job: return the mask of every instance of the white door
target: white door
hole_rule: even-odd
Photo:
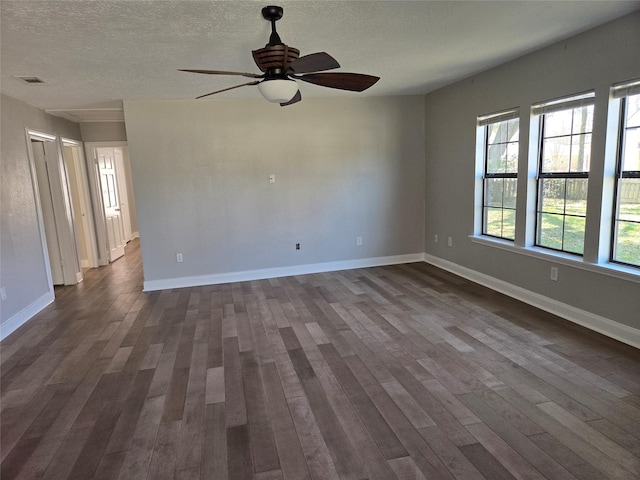
[[[122,148],[114,148],[114,153],[116,164],[115,164],[117,175],[118,189],[121,211],[123,222],[124,239],[126,243],[132,240],[133,236],[131,226],[130,212],[129,205],[130,205],[128,192],[127,191],[127,180],[125,174],[126,169],[124,161],[123,150]]]
[[[50,180],[45,150],[43,141],[31,140],[32,149],[37,177],[39,194],[43,217],[43,221],[53,285],[64,285],[64,279],[60,244],[56,228],[56,222],[54,214],[53,200],[50,185]]]
[[[107,239],[111,262],[124,255],[124,247],[126,243],[124,237],[123,224],[119,200],[116,171],[114,149],[112,148],[97,148],[96,153],[102,193],[102,197],[106,221]]]

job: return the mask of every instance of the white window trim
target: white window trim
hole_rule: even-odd
[[[539,116],[550,113],[586,106],[593,105],[595,100],[595,91],[590,91],[579,94],[550,100],[532,105],[531,110],[533,115]]]
[[[621,117],[622,102],[626,97],[640,94],[640,78],[613,85],[610,90],[610,98],[608,103],[609,111],[607,122],[607,140],[605,157],[607,161],[605,168],[605,182],[603,194],[602,207],[607,209],[601,221],[603,233],[606,237],[598,254],[602,260],[617,266],[626,266],[612,261],[613,251],[614,231],[616,222],[614,209],[616,201],[615,196],[617,178],[617,173],[620,151],[621,132],[624,127],[624,121]],[[640,270],[640,266],[631,266],[627,268]]]
[[[594,106],[595,112],[596,94],[595,89],[586,92],[560,97],[531,105],[531,115],[538,129],[535,137],[534,150],[529,151],[529,159],[532,169],[535,168],[534,181],[527,186],[534,189],[528,199],[532,201],[531,209],[527,211],[527,216],[532,215],[528,224],[532,229],[527,235],[527,246],[531,248],[547,250],[565,255],[576,256],[589,259],[588,234],[589,212],[586,213],[585,220],[584,243],[582,253],[570,253],[564,250],[556,250],[552,248],[536,245],[538,230],[538,190],[540,186],[541,148],[543,139],[541,127],[544,115],[551,113],[587,106]],[[591,153],[593,157],[596,120],[595,113],[591,131],[592,139]],[[593,184],[593,175],[591,165],[586,177],[589,187]]]
[[[638,283],[640,283],[640,271],[632,267],[625,267],[624,265],[608,262],[596,264],[581,261],[580,257],[573,255],[547,249],[540,247],[524,247],[516,245],[510,241],[482,235],[470,235],[468,238],[475,243],[528,256],[571,267]]]
[[[633,80],[616,84],[611,87],[611,97],[617,99],[633,95],[640,94],[640,79]]]
[[[479,115],[477,118],[476,129],[476,151],[474,195],[474,234],[480,236],[484,236],[511,243],[516,241],[493,236],[483,233],[484,203],[484,186],[486,138],[486,129],[489,124],[497,123],[505,120],[518,119],[520,132],[519,135],[519,149],[518,170],[516,178],[519,187],[519,179],[522,154],[522,144],[520,107],[515,107],[493,113]],[[517,204],[520,190],[516,199],[516,230],[515,234],[517,239],[517,233],[518,211]]]

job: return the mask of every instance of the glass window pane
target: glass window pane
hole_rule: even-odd
[[[640,171],[640,128],[634,128],[625,130],[623,153],[623,162],[622,167],[624,171]],[[640,116],[639,112],[637,116]]]
[[[617,219],[624,220],[640,222],[640,179],[634,178],[619,179],[618,188],[619,188],[618,199],[618,210]]]
[[[513,240],[515,239],[515,210],[505,209],[503,212],[502,237]]]
[[[519,140],[519,119],[512,119],[507,122],[508,124],[508,133],[507,137],[508,141],[513,142],[518,142]]]
[[[505,173],[505,166],[506,144],[498,144],[496,145],[492,145],[488,147],[487,158],[487,173]]]
[[[544,139],[543,145],[542,172],[548,173],[555,172],[568,172],[569,170],[570,149],[571,137],[557,137],[559,138]]]
[[[565,189],[566,179],[541,179],[541,189],[539,202],[540,204],[540,211],[550,213],[564,213],[565,205]]]
[[[503,197],[504,179],[500,178],[494,178],[490,179],[485,179],[485,205],[495,207],[502,207],[503,203]]]
[[[519,143],[515,142],[507,143],[506,160],[505,172],[509,173],[517,173],[518,165]]]
[[[502,233],[502,208],[493,208],[487,207],[484,211],[485,230],[484,233],[486,234],[500,237]]]
[[[586,216],[587,204],[587,197],[588,183],[587,179],[577,179],[574,178],[566,180],[566,192],[565,213],[568,214]]]
[[[539,215],[538,245],[545,247],[561,250],[562,248],[563,220],[563,216],[561,215],[543,213]]]
[[[640,178],[617,178],[616,218],[613,230],[614,237],[611,260],[640,267]],[[640,171],[640,94],[629,96],[624,99],[625,105],[625,121],[620,159],[620,165],[621,173]]]
[[[634,265],[640,266],[640,223],[622,221],[617,223],[616,240],[614,250],[614,260]]]
[[[572,136],[571,159],[570,172],[588,172],[590,166],[591,144],[591,134],[585,134],[581,135]]]
[[[511,119],[487,125],[485,171],[491,178],[484,177],[483,206],[483,234],[512,240],[515,236],[515,210],[517,187],[517,179],[506,177],[517,173],[519,149],[519,119]]]
[[[575,134],[590,132],[592,131],[593,115],[593,106],[591,105],[573,109],[573,124],[572,133]]]
[[[626,98],[626,127],[636,127],[640,126],[640,94],[636,94],[638,95],[633,95]]]
[[[503,196],[503,207],[508,208],[515,209],[516,205],[517,193],[517,178],[510,178],[504,179]]]
[[[508,131],[507,122],[499,122],[497,123],[493,123],[488,125],[488,144],[503,143],[507,142],[508,135]]]
[[[572,110],[564,110],[562,111],[549,113],[544,115],[544,136],[548,137],[564,135],[571,135],[572,117]]]
[[[578,217],[566,216],[565,219],[563,246],[563,250],[568,252],[582,254],[584,250],[585,217]]]

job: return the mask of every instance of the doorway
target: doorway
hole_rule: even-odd
[[[27,130],[28,151],[32,172],[32,179],[37,199],[37,208],[40,224],[43,247],[47,260],[47,272],[50,285],[74,285],[82,280],[82,270],[80,265],[74,220],[72,203],[66,167],[56,141],[56,137],[45,133]]]
[[[63,156],[69,180],[70,194],[74,215],[74,222],[81,268],[93,268],[99,266],[97,258],[97,250],[92,207],[86,166],[82,142],[61,138]]]
[[[125,252],[124,248],[127,243],[138,236],[130,164],[126,142],[87,142],[85,145],[89,175],[89,181],[92,192],[93,208],[95,212],[98,260],[100,265],[105,265],[121,257]]]

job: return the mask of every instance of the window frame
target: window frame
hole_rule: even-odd
[[[482,167],[481,180],[482,184],[481,203],[481,222],[480,231],[481,235],[492,238],[510,242],[515,242],[516,226],[515,220],[517,213],[515,202],[517,202],[517,191],[518,167],[520,160],[520,154],[519,150],[520,142],[520,121],[518,109],[511,109],[501,112],[478,117],[478,126],[483,129],[482,136]],[[491,173],[488,171],[489,163],[489,147],[499,143],[489,144],[490,127],[496,124],[513,121],[517,121],[518,127],[517,141],[511,141],[507,138],[504,145],[513,144],[517,145],[517,150],[518,154],[515,172],[503,172]],[[513,207],[505,207],[503,201],[500,207],[490,206],[487,200],[488,196],[487,181],[493,179],[511,179],[516,181],[516,191]],[[504,233],[504,216],[505,210],[512,211],[514,218],[514,223],[513,238],[489,233],[487,229],[488,221],[488,217],[487,212],[489,208],[500,209],[501,213],[501,233]]]
[[[630,89],[619,96],[620,104],[619,120],[618,125],[618,142],[616,154],[616,164],[613,195],[613,206],[610,236],[609,262],[615,264],[636,269],[640,268],[640,263],[636,264],[623,261],[616,259],[617,241],[618,236],[619,214],[621,187],[621,181],[626,178],[640,179],[640,170],[624,170],[624,152],[626,133],[629,129],[626,125],[627,121],[628,96],[640,95],[640,87],[636,81]],[[631,127],[631,128],[640,131],[640,126]],[[640,221],[629,221],[632,223],[636,223],[640,225]]]
[[[586,234],[587,206],[584,215],[573,214],[566,211],[566,188],[564,195],[563,213],[553,212],[544,212],[542,203],[543,197],[544,180],[562,179],[566,180],[577,179],[583,179],[587,181],[587,190],[591,164],[588,171],[575,172],[571,171],[571,158],[569,158],[569,171],[563,172],[543,172],[543,165],[545,152],[544,147],[545,139],[565,137],[572,139],[580,135],[588,134],[593,136],[593,117],[592,115],[590,130],[583,132],[573,133],[573,111],[578,108],[590,107],[594,108],[595,100],[595,92],[588,92],[550,101],[532,106],[532,114],[539,118],[539,129],[536,162],[535,220],[533,242],[533,247],[549,250],[563,254],[580,257],[584,257],[584,239],[582,252],[577,252],[565,249],[566,217],[583,218],[585,223],[583,238]],[[562,225],[561,248],[541,244],[542,232],[542,218],[545,213],[562,216]],[[554,112],[572,111],[572,126],[568,135],[545,137],[545,129],[547,125],[547,115]],[[592,141],[589,148],[592,149]]]

